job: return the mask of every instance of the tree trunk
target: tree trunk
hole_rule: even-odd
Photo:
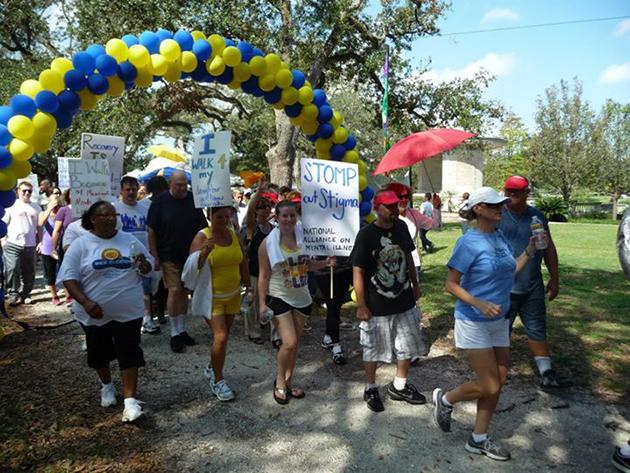
[[[618,207],[618,201],[620,197],[620,195],[616,193],[612,195],[612,219],[615,220],[617,219]]]
[[[277,144],[270,149],[266,154],[268,160],[270,171],[270,178],[271,182],[280,186],[288,186],[292,187],[293,183],[296,152],[295,143],[297,135],[297,129],[289,123],[289,118],[285,115],[283,110],[275,110]]]

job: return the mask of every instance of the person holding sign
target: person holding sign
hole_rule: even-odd
[[[277,204],[275,211],[278,226],[271,231],[259,248],[259,275],[258,282],[259,304],[262,319],[268,313],[282,340],[277,355],[277,372],[274,384],[273,396],[276,402],[283,405],[288,403],[291,398],[302,398],[306,395],[303,390],[292,385],[292,381],[296,363],[298,346],[306,318],[311,314],[312,301],[308,286],[308,272],[334,265],[334,257],[330,257],[323,261],[313,261],[303,253],[303,234],[300,228],[296,228],[297,212],[295,204],[286,200]]]
[[[425,404],[426,399],[413,384],[407,382],[409,366],[412,358],[420,354],[423,346],[421,330],[418,321],[420,316],[416,304],[421,294],[411,254],[415,247],[405,224],[399,220],[399,199],[393,191],[381,190],[376,195],[372,203],[378,217],[374,222],[363,227],[357,235],[352,255],[354,289],[357,297],[357,317],[360,321],[360,342],[363,348],[363,358],[367,381],[364,398],[370,411],[379,412],[384,410],[376,382],[376,371],[378,362],[389,363],[396,359],[397,365],[396,376],[386,389],[392,400],[405,401],[411,404]]]
[[[240,311],[241,297],[241,283],[250,289],[250,281],[247,262],[244,256],[244,249],[236,233],[230,226],[233,209],[229,206],[211,208],[209,218],[212,226],[205,228],[196,235],[190,247],[190,253],[200,252],[198,259],[198,267],[199,271],[206,264],[210,265],[212,290],[212,309],[210,317],[205,319],[213,333],[213,339],[210,362],[204,373],[208,379],[210,387],[214,395],[221,401],[232,401],[236,395],[224,379],[223,370],[226,355],[228,338],[235,315]]]

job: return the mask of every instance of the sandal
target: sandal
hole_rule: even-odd
[[[264,344],[264,340],[262,338],[258,337],[256,337],[248,336],[249,341],[254,343],[258,345]]]
[[[276,381],[274,381],[274,386],[273,397],[276,402],[281,405],[285,405],[289,403],[290,398],[291,394],[287,388],[280,388],[276,387]],[[285,398],[284,399],[276,396],[276,391],[280,394],[285,396]]]
[[[300,399],[305,398],[306,394],[303,389],[299,388],[289,387],[287,387],[287,389],[289,396],[293,398]]]

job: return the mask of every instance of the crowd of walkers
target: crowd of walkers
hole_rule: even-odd
[[[101,382],[101,406],[116,406],[117,399],[109,364],[116,360],[121,371],[124,403],[122,422],[133,422],[144,413],[136,395],[138,368],[145,365],[140,333],[155,334],[168,319],[171,351],[181,353],[197,342],[187,333],[188,313],[204,319],[212,334],[209,362],[203,371],[212,393],[222,402],[237,398],[224,373],[229,338],[236,315],[242,312],[248,340],[260,345],[268,335],[277,351],[276,369],[271,394],[276,403],[284,405],[307,396],[296,375],[299,344],[317,294],[326,310],[326,328],[320,344],[331,352],[334,364],[347,363],[340,339],[341,308],[354,288],[366,384],[362,395],[367,407],[376,413],[384,410],[376,376],[379,363],[396,363],[396,374],[386,388],[389,399],[415,404],[426,404],[426,398],[409,379],[410,364],[426,353],[421,330],[421,254],[415,243],[419,238],[426,253],[435,249],[426,232],[441,225],[439,196],[427,194],[419,210],[413,209],[411,188],[395,182],[376,192],[373,202],[376,219],[360,228],[350,257],[310,257],[304,253],[300,192],[262,182],[255,193],[236,192],[234,205],[197,210],[184,173],[175,171],[169,181],[155,176],[146,187],[128,175],[121,180],[120,198],[114,202],[97,201],[82,216],[72,215],[72,196],[43,181],[41,206],[30,201],[32,186],[24,181],[17,187],[18,199],[2,218],[9,228],[3,251],[9,304],[31,303],[36,252],[42,255],[46,283],[53,304],[62,304],[59,288],[65,288],[65,299],[86,334],[87,364],[96,371]],[[437,388],[432,394],[434,423],[445,432],[450,430],[453,407],[461,401],[477,401],[476,421],[465,450],[497,460],[508,460],[511,455],[488,436],[488,429],[508,372],[511,325],[520,315],[545,389],[562,386],[551,365],[546,326],[545,293],[551,301],[558,293],[558,257],[543,213],[528,205],[529,181],[516,175],[505,182],[504,196],[486,186],[466,194],[460,212],[463,236],[459,239],[448,262],[447,291],[455,297],[455,346],[463,351],[473,373],[472,380],[450,389]],[[544,224],[546,249],[537,249],[530,229],[533,216]],[[541,264],[543,258],[551,276],[546,288],[543,283]]]

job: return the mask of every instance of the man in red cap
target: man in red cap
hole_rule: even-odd
[[[548,222],[544,214],[537,209],[526,204],[530,188],[528,179],[521,176],[511,176],[504,183],[505,195],[511,199],[505,206],[499,227],[511,244],[515,255],[519,255],[528,244],[532,235],[532,221],[538,219],[543,225],[548,237],[548,245],[546,249],[536,251],[535,255],[517,275],[511,293],[511,308],[509,314],[512,325],[517,315],[521,317],[528,339],[528,343],[541,377],[540,387],[544,389],[561,387],[556,373],[551,367],[551,355],[547,339],[545,291],[551,301],[557,296],[559,288],[558,255],[549,231]],[[541,263],[543,259],[550,275],[550,279],[545,290],[541,269]]]
[[[420,290],[411,253],[415,247],[405,224],[399,220],[399,200],[395,192],[383,190],[376,194],[372,204],[378,217],[374,222],[363,227],[357,235],[352,254],[353,282],[357,298],[357,316],[360,321],[360,340],[363,350],[363,358],[367,381],[364,396],[368,408],[377,413],[384,410],[376,382],[377,363],[389,363],[396,360],[397,370],[394,380],[388,385],[387,390],[391,399],[416,404],[424,404],[426,400],[413,384],[406,382],[411,359],[421,353],[422,339],[416,302],[420,295]]]

